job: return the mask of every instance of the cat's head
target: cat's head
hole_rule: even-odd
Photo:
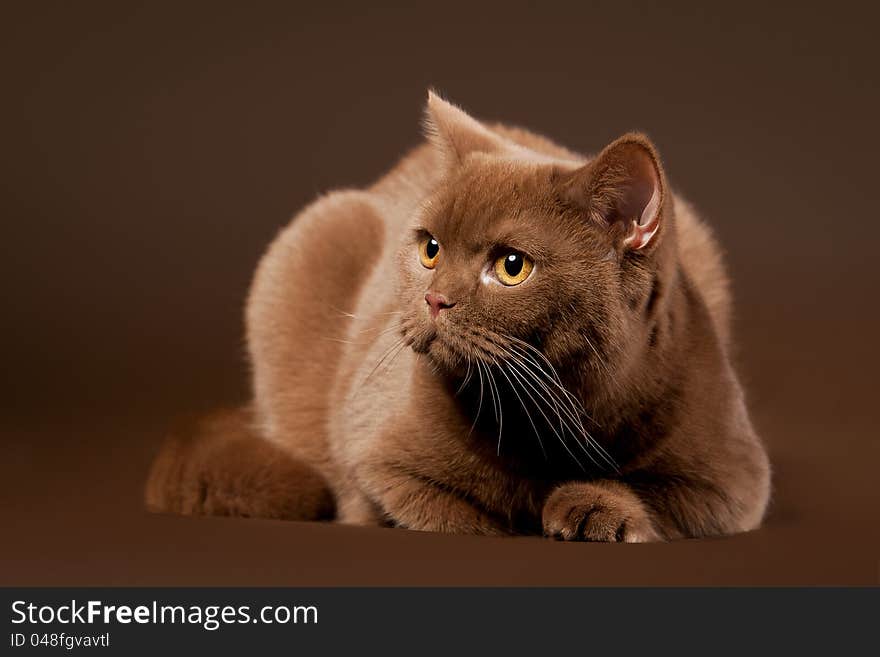
[[[566,157],[561,148],[541,148],[542,141],[519,131],[489,127],[433,94],[429,94],[427,113],[428,136],[446,173],[415,219],[400,256],[404,331],[414,350],[427,355],[439,369],[460,373],[476,360],[488,364],[546,357],[553,366],[571,367],[573,361],[596,373],[626,367],[627,354],[650,337],[641,318],[650,299],[656,271],[671,248],[671,199],[656,150],[644,135],[628,134],[615,141],[589,162]]]

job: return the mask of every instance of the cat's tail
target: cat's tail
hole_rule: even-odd
[[[149,511],[190,515],[212,515],[304,520],[332,519],[335,511],[334,497],[326,481],[317,470],[260,436],[253,423],[250,408],[243,407],[217,411],[201,417],[188,418],[172,430],[151,467],[145,490],[145,502]]]

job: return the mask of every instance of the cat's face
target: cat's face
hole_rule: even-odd
[[[415,351],[426,354],[441,368],[460,372],[467,368],[468,362],[476,358],[487,364],[523,356],[528,347],[517,341],[538,346],[557,363],[572,353],[581,353],[604,342],[603,332],[616,324],[615,316],[621,295],[617,260],[611,234],[585,220],[580,213],[562,203],[564,173],[555,165],[517,162],[486,156],[474,156],[451,174],[414,223],[400,257],[405,332]]]
[[[625,349],[628,337],[640,330],[635,311],[652,288],[651,256],[657,245],[663,199],[662,176],[654,149],[645,138],[631,134],[612,144],[589,164],[553,159],[508,141],[451,105],[433,97],[429,101],[429,120],[435,145],[444,150],[449,171],[417,217],[399,255],[403,333],[415,351],[426,355],[442,370],[463,374],[476,360],[487,365],[526,360],[566,368],[573,359],[598,371],[612,367]]]

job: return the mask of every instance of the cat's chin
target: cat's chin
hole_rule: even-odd
[[[410,346],[415,353],[425,355],[430,353],[432,346],[436,341],[437,335],[435,331],[425,331],[405,336],[408,338]]]
[[[438,339],[433,338],[422,353],[426,356],[428,360],[440,373],[453,377],[459,377],[464,376],[468,368],[467,359],[460,354],[443,343],[443,341]]]
[[[430,363],[433,369],[448,375],[455,375],[466,369],[466,360],[445,344],[435,331],[429,331],[411,337],[410,346],[415,353],[424,357],[426,361]]]

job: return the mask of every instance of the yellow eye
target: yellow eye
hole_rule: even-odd
[[[496,276],[503,285],[510,286],[514,286],[519,284],[526,280],[533,269],[533,262],[527,257],[522,254],[515,252],[511,252],[497,259],[494,266]]]
[[[436,239],[428,235],[419,242],[419,252],[421,263],[425,268],[432,269],[435,267],[439,257],[440,246]]]

